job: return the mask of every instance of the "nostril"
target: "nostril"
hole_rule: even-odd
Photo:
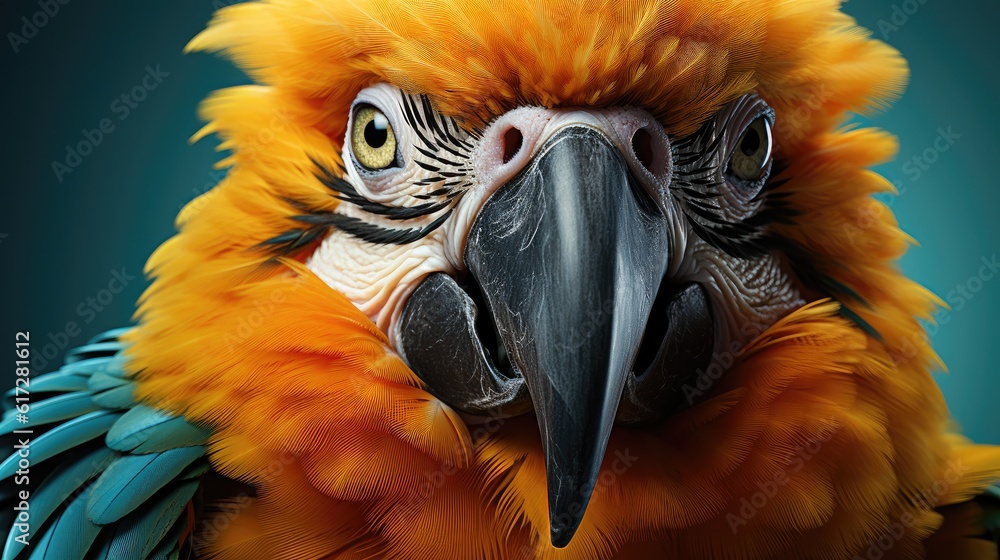
[[[653,161],[653,155],[652,138],[650,134],[647,130],[641,128],[636,131],[632,138],[632,146],[636,157],[643,166],[650,171]]]
[[[520,130],[514,127],[510,127],[504,134],[503,139],[504,144],[503,157],[503,163],[505,164],[514,158],[520,150],[523,142],[523,136]]]

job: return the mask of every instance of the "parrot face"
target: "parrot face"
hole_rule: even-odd
[[[266,0],[226,6],[187,48],[227,55],[256,82],[216,92],[202,105],[203,135],[218,135],[228,177],[178,215],[179,234],[157,249],[146,268],[156,278],[138,306],[139,325],[122,340],[122,375],[133,381],[136,402],[195,426],[214,471],[253,488],[248,505],[235,520],[216,515],[206,551],[212,558],[353,557],[418,558],[851,558],[902,519],[914,520],[886,558],[919,558],[928,535],[973,535],[982,529],[953,527],[934,506],[964,503],[998,476],[1000,451],[961,442],[947,429],[947,408],[930,372],[939,365],[917,317],[931,318],[936,299],[900,273],[896,263],[910,242],[874,194],[892,186],[869,168],[893,158],[896,140],[880,130],[843,126],[850,116],[885,107],[902,91],[908,69],[897,51],[869,36],[831,0],[676,1],[478,0]],[[945,476],[952,459],[970,467],[944,496],[914,499]]]
[[[383,83],[362,90],[351,106],[342,156],[343,173],[321,167],[318,176],[336,193],[342,204],[321,219],[334,228],[308,260],[306,266],[388,332],[390,344],[438,398],[470,417],[517,415],[534,409],[545,448],[552,543],[566,546],[585,512],[613,425],[651,425],[692,400],[691,389],[716,360],[721,366],[745,344],[803,301],[773,250],[779,241],[770,234],[768,225],[782,218],[780,202],[768,199],[767,183],[772,170],[774,111],[756,94],[747,94],[728,104],[690,136],[672,139],[650,113],[636,107],[568,108],[519,107],[498,116],[482,128],[466,128],[435,110],[429,99]]]

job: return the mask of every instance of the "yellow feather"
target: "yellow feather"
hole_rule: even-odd
[[[950,550],[990,556],[966,537],[975,534],[976,512],[962,503],[1000,476],[1000,452],[952,437],[944,401],[929,372],[940,365],[916,317],[928,318],[940,300],[901,275],[895,262],[912,241],[899,230],[889,209],[869,197],[893,187],[867,168],[892,158],[897,142],[882,131],[842,128],[848,116],[885,107],[901,90],[908,74],[903,58],[840,14],[837,0],[500,0],[271,0],[227,6],[187,49],[222,51],[259,83],[217,92],[201,108],[208,125],[194,136],[219,135],[230,171],[225,182],[188,205],[176,220],[181,233],[154,253],[145,270],[157,279],[142,298],[129,352],[140,399],[216,428],[210,455],[219,472],[257,487],[258,497],[205,546],[217,558],[395,557],[448,558],[847,558],[888,534],[894,544],[883,558],[911,558]],[[570,547],[556,550],[549,545],[544,466],[535,420],[531,415],[470,427],[423,389],[372,322],[302,265],[303,255],[275,263],[253,247],[292,228],[290,197],[331,210],[336,205],[313,174],[312,158],[336,166],[351,101],[360,89],[381,80],[431,97],[436,107],[472,127],[520,104],[644,107],[674,136],[694,131],[718,106],[755,90],[776,110],[776,157],[786,165],[780,190],[802,217],[773,231],[804,249],[803,263],[855,290],[867,303],[842,302],[881,333],[881,341],[868,337],[819,294],[805,294],[813,303],[786,316],[742,351],[726,375],[708,387],[701,402],[652,430],[615,430],[588,513]],[[782,486],[772,497],[755,498],[771,484]]]

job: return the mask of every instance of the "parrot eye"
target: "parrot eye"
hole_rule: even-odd
[[[754,119],[741,135],[729,163],[728,173],[740,180],[753,183],[759,180],[765,173],[772,149],[772,138],[770,124],[766,116],[762,115]]]
[[[711,245],[737,258],[746,258],[764,253],[769,200],[765,187],[773,167],[773,142],[772,127],[776,117],[775,112],[756,94],[751,93],[737,99],[725,106],[698,131],[673,143],[676,160],[672,189],[696,234]]]
[[[396,161],[396,139],[392,127],[384,113],[371,105],[364,104],[357,107],[353,120],[351,136],[351,146],[353,154],[358,163],[370,171],[375,171],[388,168]]]

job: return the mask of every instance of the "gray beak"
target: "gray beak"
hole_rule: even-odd
[[[568,544],[581,522],[597,480],[618,406],[668,261],[666,220],[631,174],[621,154],[599,130],[576,125],[554,134],[520,174],[497,190],[484,205],[469,235],[465,258],[469,270],[480,287],[515,372],[523,376],[537,418],[545,453],[552,543],[559,548]]]

